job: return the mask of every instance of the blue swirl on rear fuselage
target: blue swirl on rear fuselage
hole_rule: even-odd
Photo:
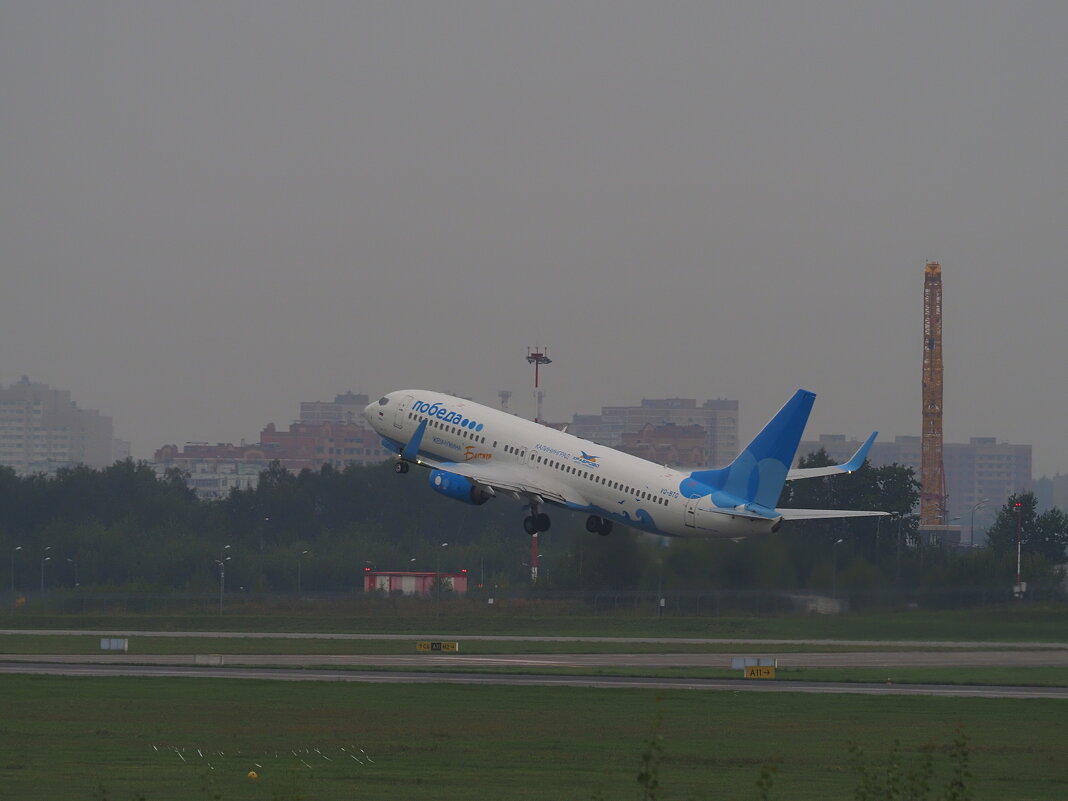
[[[744,504],[743,500],[734,495],[715,488],[689,477],[679,483],[679,491],[682,496],[688,499],[695,499],[710,496],[712,502],[719,508],[733,508]]]

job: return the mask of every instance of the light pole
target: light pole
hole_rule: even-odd
[[[440,570],[440,558],[442,550],[448,547],[448,542],[442,542],[440,547],[436,552],[435,578],[436,600],[436,613],[440,615],[440,603],[442,584],[442,580]]]
[[[375,564],[370,560],[365,560],[364,575],[364,589],[366,593],[377,588],[377,578],[372,575],[376,568]]]
[[[663,555],[659,553],[657,601],[657,613],[658,618],[662,617],[664,602],[662,591],[663,570],[664,562]]]
[[[79,586],[77,570],[77,564],[75,560],[69,557],[65,560],[72,565],[74,573],[74,579],[73,586],[76,590]]]
[[[837,574],[837,568],[836,547],[844,541],[841,537],[832,544],[832,596],[837,600],[836,580]]]
[[[879,550],[880,542],[880,531],[882,516],[876,518],[877,523],[876,528],[876,539],[875,554],[876,572],[881,582],[881,574],[879,573],[880,561],[880,554]]]
[[[975,514],[978,509],[984,508],[989,499],[983,498],[971,508],[971,517],[969,535],[969,546],[974,548],[974,524]]]
[[[44,549],[43,556],[41,561],[40,580],[40,591],[44,593],[44,578],[45,562],[51,561],[51,557],[47,555],[47,552],[51,550],[51,546],[46,546]]]
[[[1016,530],[1016,547],[1017,555],[1015,595],[1018,603],[1021,603],[1023,594],[1021,580],[1021,564],[1022,538],[1021,534],[1022,528],[1021,518],[1022,512],[1022,504],[1018,499],[1015,503],[1015,508],[1017,521]]]
[[[899,517],[898,520],[897,543],[896,552],[896,569],[895,582],[900,585],[901,579],[901,561],[902,539],[902,529],[903,517]]]
[[[12,550],[11,557],[11,591],[13,595],[16,589],[15,582],[15,553],[22,550],[22,546],[17,546]]]
[[[257,574],[257,583],[259,592],[263,592],[264,580],[264,546],[265,534],[270,522],[269,516],[265,516],[263,520],[263,524],[260,528],[258,565]]]
[[[298,556],[298,597],[301,593],[302,583],[302,558],[310,552],[307,550],[303,550]]]
[[[220,576],[219,607],[219,615],[222,615],[225,586],[225,562],[230,560],[231,556],[225,556],[225,551],[230,549],[231,545],[225,545],[220,552],[220,558],[215,562],[219,566]]]

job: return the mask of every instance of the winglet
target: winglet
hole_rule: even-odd
[[[400,453],[401,458],[407,461],[416,461],[424,434],[428,424],[428,420],[423,418],[410,440]]]
[[[874,431],[870,436],[851,458],[840,466],[842,471],[847,473],[852,472],[862,467],[869,451],[877,436],[878,432]]]
[[[877,436],[878,431],[872,433],[866,441],[848,461],[841,464],[821,467],[805,468],[795,468],[789,471],[787,477],[788,481],[848,473],[856,471],[862,467],[867,457],[869,451]]]

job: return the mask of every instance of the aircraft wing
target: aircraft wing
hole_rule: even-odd
[[[797,509],[786,509],[780,508],[776,510],[784,520],[798,520],[827,519],[851,517],[885,516],[890,514],[884,511],[837,510]]]
[[[553,480],[551,476],[535,472],[523,466],[512,463],[458,462],[443,461],[420,452],[421,442],[427,427],[427,420],[423,420],[407,444],[402,447],[388,439],[383,439],[383,445],[398,452],[400,459],[434,469],[439,469],[465,477],[482,486],[514,495],[517,499],[525,497],[533,500],[550,502],[566,507],[589,508],[589,501],[564,483]]]
[[[872,445],[876,438],[878,432],[874,432],[847,462],[837,465],[809,468],[797,468],[789,470],[786,477],[787,481],[853,472],[862,466]]]
[[[567,507],[587,508],[590,504],[588,500],[563,483],[554,481],[549,477],[515,464],[499,463],[491,466],[483,462],[455,462],[439,461],[421,454],[415,462],[431,468],[439,469],[465,477],[480,485],[491,488],[496,491],[510,494],[518,498],[539,498],[544,501]]]

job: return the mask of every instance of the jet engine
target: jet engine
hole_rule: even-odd
[[[481,505],[494,496],[492,488],[478,484],[470,479],[441,469],[434,469],[430,474],[429,481],[431,488],[437,492],[450,498],[472,505]]]

